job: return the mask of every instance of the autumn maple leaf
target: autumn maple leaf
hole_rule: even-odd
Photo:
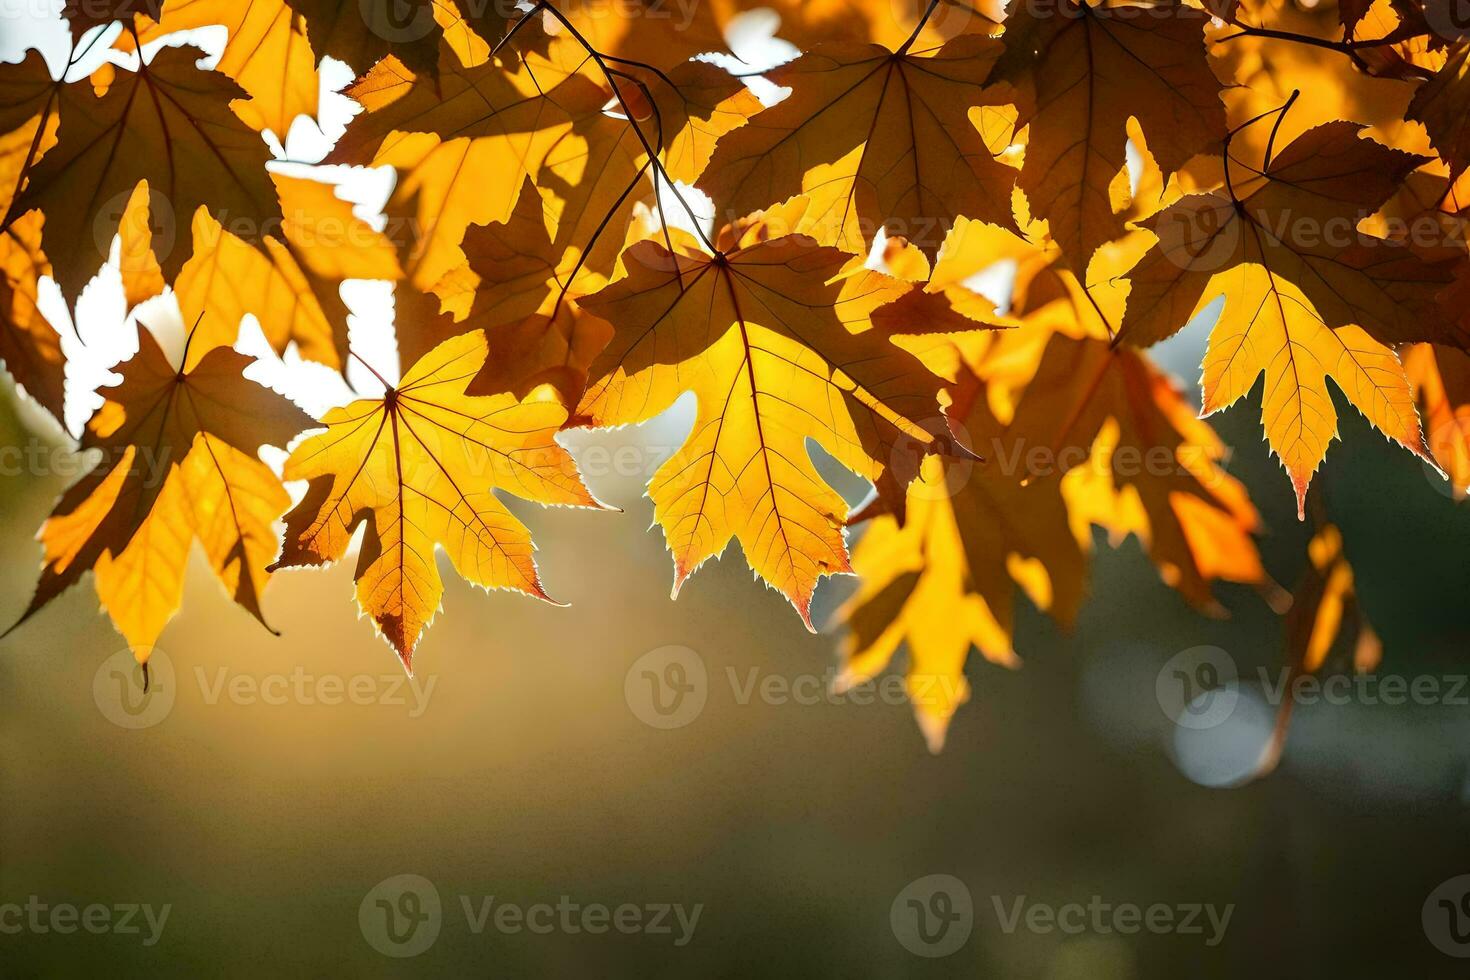
[[[576,300],[607,285],[607,277],[588,265],[581,250],[568,244],[560,229],[555,242],[547,230],[546,204],[537,189],[527,180],[514,213],[507,221],[470,227],[462,247],[467,261],[435,285],[436,296],[422,297],[411,290],[400,290],[397,322],[400,351],[413,358],[443,339],[474,329],[486,330],[490,349],[485,366],[468,389],[475,395],[511,391],[524,394],[542,382],[556,385],[570,408],[580,400],[592,360],[606,345],[612,328],[580,308]]]
[[[718,213],[733,218],[771,207],[800,194],[810,199],[808,232],[824,243],[865,255],[879,229],[912,242],[933,258],[957,217],[965,216],[1012,228],[1011,191],[1017,171],[996,159],[998,147],[988,145],[979,128],[988,109],[1008,137],[1010,120],[1000,109],[1012,96],[988,85],[992,67],[1002,50],[998,42],[982,36],[962,36],[927,54],[854,43],[825,45],[770,73],[771,81],[792,88],[791,97],[759,113],[721,139],[699,186],[713,198]]]
[[[722,236],[723,249],[711,255],[687,244],[677,254],[652,241],[638,242],[624,254],[628,275],[580,303],[613,325],[616,334],[592,367],[590,385],[578,413],[600,427],[643,421],[669,408],[686,390],[694,392],[698,405],[693,432],[684,446],[656,472],[648,490],[675,561],[675,593],[700,564],[722,552],[732,537],[739,540],[752,569],[791,601],[809,627],[810,600],[820,577],[850,571],[842,530],[847,504],[817,473],[804,443],[810,437],[856,474],[888,484],[898,496],[917,470],[918,458],[948,434],[937,398],[941,380],[891,340],[897,334],[981,328],[932,296],[922,308],[911,303],[926,298],[907,283],[867,270],[843,276],[854,256],[799,235],[765,238],[766,227],[759,222]]]
[[[1402,353],[1403,364],[1424,421],[1428,448],[1448,479],[1455,497],[1463,498],[1470,485],[1470,352],[1438,345],[1420,344],[1408,347]]]
[[[236,112],[249,126],[261,130],[269,129],[284,143],[293,121],[299,116],[315,116],[319,108],[319,82],[315,56],[299,17],[284,0],[144,0],[138,12],[150,15],[136,32],[124,32],[117,42],[123,50],[133,50],[165,35],[217,25],[226,29],[226,45],[215,69],[235,80],[250,98],[233,106]]]
[[[1020,109],[1017,125],[1030,127],[1019,182],[1035,217],[1048,221],[1051,235],[1075,269],[1084,270],[1097,246],[1122,236],[1127,185],[1118,181],[1124,166],[1128,119],[1138,120],[1148,149],[1167,177],[1197,154],[1219,146],[1226,133],[1225,109],[1219,97],[1223,86],[1211,71],[1203,42],[1206,14],[1174,2],[1147,5],[1075,3],[1065,0],[1043,8],[1017,0],[1008,6],[1003,56],[994,74],[1018,88]]]
[[[198,70],[199,50],[187,47],[164,48],[135,72],[121,72],[100,98],[86,79],[60,86],[55,109],[60,118],[56,145],[26,172],[28,183],[12,203],[3,225],[8,228],[23,214],[38,208],[45,214],[43,245],[65,297],[73,301],[104,260],[132,192],[141,181],[148,182],[151,212],[190,216],[200,206],[228,216],[246,240],[258,245],[281,218],[276,192],[265,169],[270,156],[262,139],[230,110],[228,101],[245,96],[242,89],[221,73]],[[179,227],[180,246],[158,257],[165,277],[172,281],[192,250],[189,230]]]
[[[122,381],[104,390],[105,402],[90,420],[81,446],[103,452],[101,461],[65,493],[39,533],[47,556],[37,591],[17,627],[92,569],[102,604],[141,661],[180,605],[188,555],[195,539],[235,602],[264,622],[259,598],[269,577],[266,568],[277,548],[273,525],[290,501],[279,479],[257,456],[263,445],[282,447],[313,421],[286,399],[241,374],[255,360],[224,347],[207,350],[186,369],[175,368],[148,330],[139,330],[139,352],[119,369]]]
[[[184,320],[197,323],[198,337],[205,346],[235,344],[242,318],[253,314],[273,349],[280,354],[293,342],[302,357],[344,371],[348,355],[347,308],[338,288],[345,279],[396,280],[402,275],[394,248],[386,238],[352,213],[352,204],[336,196],[332,184],[272,174],[284,212],[279,234],[265,240],[263,249],[253,246],[229,231],[204,208],[195,213],[191,237],[195,249],[174,284]]]
[[[157,13],[164,0],[66,0],[63,13],[70,25],[74,40],[78,40],[86,33],[96,27],[119,21],[131,23],[135,14],[151,15]]]
[[[562,35],[510,65],[492,61],[467,67],[448,51],[442,52],[437,77],[413,72],[394,58],[386,59],[346,91],[368,110],[355,118],[327,162],[392,166],[401,174],[388,210],[411,217],[421,231],[409,263],[415,284],[426,290],[465,261],[458,247],[470,226],[509,219],[526,178],[547,191],[557,241],[590,254],[587,263],[609,273],[623,238],[602,230],[626,221],[653,171],[674,180],[693,181],[708,159],[716,138],[760,107],[738,80],[712,65],[691,62],[643,81],[651,100],[633,83],[613,91],[603,68],[576,39]],[[535,43],[541,28],[524,28],[517,36]],[[606,111],[626,106],[631,116]]]
[[[444,30],[437,16],[451,17],[469,26],[484,39],[493,43],[503,37],[514,12],[514,5],[493,0],[443,0],[446,14],[438,15],[439,0],[283,0],[304,19],[314,50],[343,61],[363,73],[383,58],[392,55],[414,70],[434,73]]]
[[[1053,478],[1028,484],[990,464],[969,468],[957,493],[939,458],[925,460],[921,478],[910,487],[906,517],[902,523],[890,515],[876,516],[865,529],[852,557],[861,585],[840,614],[850,631],[844,643],[842,686],[877,677],[906,643],[909,660],[905,684],[920,728],[931,751],[940,751],[953,714],[970,696],[964,668],[973,647],[993,663],[1015,667],[1019,662],[1013,646],[1017,586],[1064,624],[1072,623],[1085,591],[1087,555],[1070,528],[1059,481]],[[964,420],[979,435],[985,427],[972,412]],[[972,407],[983,413],[982,401]]]
[[[1433,145],[1448,166],[1452,181],[1470,166],[1470,45],[1462,44],[1452,51],[1441,68],[1421,87],[1408,107],[1406,117],[1423,123]]]
[[[1285,617],[1286,674],[1285,683],[1289,691],[1302,675],[1320,672],[1336,646],[1343,641],[1352,648],[1351,667],[1357,674],[1375,671],[1382,659],[1382,643],[1359,605],[1353,569],[1346,555],[1342,534],[1337,525],[1325,524],[1317,529],[1307,547],[1307,564],[1293,592],[1291,606]],[[1296,698],[1293,694],[1281,701],[1273,731],[1251,776],[1258,779],[1277,767],[1286,743]]]
[[[1358,125],[1339,121],[1309,130],[1265,164],[1261,186],[1241,200],[1231,190],[1183,198],[1144,223],[1160,240],[1127,275],[1132,285],[1118,340],[1145,346],[1171,335],[1218,294],[1227,298],[1204,361],[1204,412],[1218,411],[1243,397],[1263,372],[1267,376],[1262,411],[1267,437],[1291,478],[1302,510],[1308,485],[1336,433],[1336,414],[1325,381],[1330,377],[1357,408],[1387,436],[1422,457],[1426,453],[1408,384],[1392,344],[1421,340],[1460,341],[1461,330],[1439,310],[1438,299],[1462,257],[1424,257],[1405,242],[1375,238],[1358,230],[1359,223],[1384,203],[1407,174],[1425,159],[1360,138]]]
[[[533,560],[530,533],[496,497],[497,490],[545,504],[602,507],[583,484],[571,456],[554,440],[568,413],[551,389],[545,387],[520,400],[514,396],[478,397],[465,394],[466,385],[484,364],[488,345],[483,331],[474,331],[439,345],[411,368],[382,398],[359,400],[330,412],[321,420],[326,430],[297,444],[284,468],[285,479],[310,481],[305,497],[287,516],[285,543],[274,569],[325,564],[344,558],[358,525],[366,525],[355,575],[357,601],[411,672],[416,645],[438,609],[443,588],[436,565],[436,550],[442,546],[459,574],[483,588],[511,589],[547,600]]]
[[[840,41],[872,42],[896,49],[912,38],[914,50],[928,50],[958,35],[968,33],[993,34],[998,24],[971,0],[883,0],[715,0],[715,6],[722,4],[744,11],[770,9],[780,17],[777,35],[807,52],[819,45]]]
[[[64,406],[64,365],[59,336],[38,307],[41,278],[50,274],[49,264],[40,250],[40,215],[28,215],[0,234],[0,301],[0,358],[11,375],[30,395],[58,419],[62,418]]]

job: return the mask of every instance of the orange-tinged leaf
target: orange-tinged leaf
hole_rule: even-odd
[[[227,348],[211,349],[187,373],[174,367],[148,331],[139,330],[139,353],[120,368],[122,382],[103,391],[106,401],[89,421],[82,448],[101,450],[102,460],[65,493],[40,532],[46,559],[36,594],[20,622],[24,622],[89,570],[95,570],[98,595],[116,626],[136,652],[150,649],[181,602],[185,567],[192,542],[198,539],[209,562],[235,602],[264,622],[260,599],[277,544],[273,524],[290,501],[278,478],[257,456],[263,444],[283,447],[312,420],[283,397],[242,377],[252,360]]]
[[[1012,228],[1011,192],[1017,172],[996,159],[997,147],[988,146],[977,124],[986,112],[1003,114],[1009,94],[988,85],[992,67],[1001,50],[999,43],[983,36],[963,36],[928,54],[895,52],[878,45],[828,44],[769,74],[772,82],[792,88],[792,96],[752,117],[747,124],[723,136],[699,184],[714,200],[717,212],[727,220],[773,206],[802,193],[810,198],[808,234],[855,254],[865,254],[879,229],[914,243],[932,259],[955,220],[961,215]]]
[[[400,273],[392,244],[353,214],[350,203],[336,197],[330,185],[311,180],[274,175],[284,215],[281,236],[266,239],[264,250],[251,246],[225,229],[202,207],[194,216],[192,238],[195,250],[174,284],[185,323],[198,323],[198,337],[205,347],[235,343],[242,317],[254,314],[273,349],[282,354],[290,343],[296,343],[302,357],[343,371],[347,357],[347,308],[338,291],[342,279],[397,279]]]
[[[912,36],[923,20],[923,29],[915,40],[914,49],[926,50],[962,33],[990,34],[996,32],[997,22],[979,10],[980,4],[967,0],[938,0],[931,12],[929,0],[723,0],[724,5],[741,11],[764,8],[773,9],[781,19],[776,35],[807,51],[819,45],[840,41],[872,42],[896,49]]]
[[[484,369],[470,387],[471,393],[526,392],[539,383],[552,383],[563,393],[569,408],[577,404],[585,387],[587,370],[612,333],[609,325],[581,309],[575,300],[606,285],[609,278],[588,266],[579,248],[555,244],[549,237],[543,199],[528,180],[510,220],[469,228],[463,246],[468,262],[442,279],[435,288],[448,315],[441,314],[436,304],[402,293],[410,317],[398,317],[399,351],[409,358],[447,337],[473,329],[487,330],[491,352]]]
[[[1075,269],[1083,269],[1098,245],[1123,236],[1123,200],[1118,200],[1116,179],[1125,164],[1126,126],[1130,117],[1138,119],[1149,149],[1167,177],[1196,155],[1218,145],[1227,130],[1220,82],[1211,71],[1202,36],[1208,15],[1175,2],[1149,5],[1074,3],[1068,0],[1043,7],[1016,0],[1009,5],[1003,42],[1007,51],[995,74],[1021,89],[1019,126],[1030,126],[1019,184],[1025,192],[1033,215],[1048,222],[1051,235]]]
[[[901,525],[893,516],[879,515],[866,527],[852,557],[861,582],[842,614],[851,631],[844,645],[844,683],[870,679],[886,668],[902,643],[908,648],[907,686],[919,726],[932,752],[940,750],[952,715],[970,694],[963,670],[972,646],[994,664],[1019,665],[1013,642],[1017,585],[1039,606],[1067,625],[1074,620],[1085,591],[1087,556],[1083,544],[1068,525],[1067,509],[1056,477],[1024,482],[1021,473],[990,460],[985,463],[924,461],[922,477],[909,487],[906,516]],[[967,433],[978,446],[989,445],[1003,431],[971,383],[956,410]]]
[[[365,528],[355,576],[357,601],[410,671],[416,645],[438,609],[443,587],[434,558],[441,547],[462,577],[484,588],[511,589],[546,599],[532,556],[531,534],[496,497],[505,492],[539,503],[589,507],[600,506],[583,484],[571,457],[554,439],[568,416],[565,408],[548,388],[526,396],[471,397],[464,392],[468,381],[484,364],[487,348],[484,332],[476,331],[445,341],[413,366],[382,399],[363,399],[331,411],[321,420],[327,431],[307,438],[294,449],[283,472],[286,479],[311,481],[304,499],[288,514],[285,542],[275,568],[318,565],[343,559],[359,524]]]
[[[493,62],[466,68],[444,52],[437,77],[416,75],[395,59],[387,59],[347,91],[367,108],[351,125],[328,162],[395,166],[401,174],[388,210],[411,216],[420,236],[409,263],[415,284],[427,290],[465,261],[458,247],[470,225],[509,220],[527,177],[543,192],[555,242],[589,252],[587,262],[604,273],[610,272],[623,238],[617,217],[625,224],[642,186],[651,191],[647,147],[658,151],[672,179],[692,181],[706,162],[717,138],[760,106],[737,79],[709,64],[686,63],[662,78],[650,76],[645,80],[658,111],[644,118],[621,118],[606,111],[613,94],[589,55],[575,40],[561,36],[509,67]],[[537,28],[524,28],[518,37],[534,38]]]
[[[1040,450],[1047,466],[1067,474],[1062,486],[1074,521],[1107,527],[1115,541],[1135,533],[1168,584],[1199,609],[1222,612],[1210,589],[1214,579],[1265,585],[1269,582],[1251,535],[1259,529],[1259,519],[1242,486],[1220,468],[1227,449],[1209,425],[1199,419],[1175,383],[1140,352],[1125,348],[1112,349],[1105,341],[1052,336],[1006,435],[1006,446],[1018,461]]]
[[[145,180],[135,188],[124,210],[118,230],[120,247],[119,266],[127,307],[130,309],[162,293],[166,285],[153,250],[153,230],[148,204],[148,186]]]
[[[226,46],[215,69],[234,79],[251,97],[233,108],[248,125],[259,130],[269,129],[283,142],[296,116],[316,116],[320,82],[316,71],[316,59],[299,19],[284,0],[167,0],[160,8],[143,12],[157,15],[157,20],[138,32],[136,38],[125,32],[118,43],[129,49],[165,35],[204,27],[222,25],[227,31]],[[150,0],[149,7],[160,7],[159,0]]]
[[[1449,168],[1452,180],[1470,167],[1470,45],[1462,44],[1451,52],[1444,65],[1421,87],[1408,107],[1407,118],[1417,120],[1424,125],[1432,143]]]
[[[53,80],[46,62],[37,50],[28,50],[22,62],[0,64],[0,134],[5,134],[4,155],[7,159],[14,158],[16,163],[7,165],[4,174],[6,178],[0,186],[0,203],[8,205],[14,194],[23,167],[38,155],[36,120],[44,114],[54,119],[54,101],[58,86]],[[54,129],[54,121],[48,126]]]
[[[60,420],[64,409],[64,361],[57,332],[38,308],[39,278],[50,273],[49,265],[40,250],[41,215],[31,214],[25,216],[0,235],[0,322],[0,358],[11,375],[28,394]]]
[[[1119,339],[1145,345],[1172,334],[1222,292],[1226,302],[1211,337],[1203,368],[1204,411],[1210,414],[1238,401],[1265,374],[1262,414],[1268,440],[1289,474],[1302,509],[1308,484],[1337,433],[1336,414],[1325,382],[1330,377],[1354,405],[1387,436],[1420,456],[1426,454],[1411,393],[1392,343],[1457,337],[1464,331],[1438,312],[1437,300],[1459,259],[1445,257],[1424,258],[1406,243],[1375,238],[1357,230],[1358,223],[1383,204],[1421,159],[1360,138],[1356,124],[1334,123],[1307,131],[1267,164],[1261,186],[1239,202],[1222,193],[1185,197],[1144,224],[1160,239],[1129,274],[1131,289]]]
[[[201,205],[226,216],[254,244],[281,220],[275,190],[264,167],[270,157],[262,138],[230,111],[227,103],[243,94],[225,75],[196,68],[197,48],[164,48],[137,72],[123,72],[100,99],[86,80],[62,85],[57,102],[60,119],[56,146],[28,171],[29,184],[12,204],[5,226],[32,208],[46,213],[43,243],[64,296],[73,301],[107,255],[127,203],[140,180],[148,182],[150,211],[159,221],[163,215],[178,216],[180,245],[159,258],[166,279],[174,278],[191,250],[183,223]]]
[[[1300,675],[1319,672],[1338,643],[1345,639],[1353,645],[1351,667],[1357,674],[1374,671],[1381,661],[1382,643],[1358,605],[1353,570],[1345,555],[1341,531],[1333,524],[1323,524],[1308,543],[1308,564],[1293,593],[1291,607],[1285,618],[1287,672],[1285,689],[1289,692]],[[1286,696],[1279,708],[1272,736],[1263,750],[1254,777],[1261,777],[1276,769],[1284,750],[1296,697]]]
[[[469,27],[485,41],[492,43],[500,40],[514,14],[514,4],[497,0],[284,0],[290,8],[303,17],[315,52],[342,60],[361,74],[385,57],[393,56],[414,70],[432,74],[436,69],[445,23],[461,23]]]
[[[917,471],[917,456],[933,450],[946,429],[936,401],[941,381],[891,340],[896,334],[981,327],[955,314],[923,320],[881,315],[915,292],[912,285],[870,271],[835,280],[853,256],[797,235],[763,240],[760,227],[750,227],[747,241],[734,241],[714,256],[691,250],[676,255],[653,241],[638,242],[624,256],[629,274],[581,304],[613,325],[615,336],[593,366],[591,382],[578,414],[603,427],[646,420],[667,409],[686,391],[694,392],[698,405],[693,432],[683,447],[655,473],[649,491],[675,561],[675,591],[702,564],[737,538],[753,571],[789,598],[810,628],[809,604],[821,577],[850,570],[843,531],[847,505],[818,475],[804,442],[811,437],[851,471],[889,486],[898,495]]]
[[[725,52],[726,45],[721,25],[723,19],[718,0],[680,3],[675,0],[622,0],[613,4],[603,0],[562,0],[555,5],[583,37],[597,50],[611,56],[667,69],[705,52]],[[557,32],[561,26],[554,25],[550,29]]]
[[[66,0],[62,11],[70,24],[74,40],[79,40],[85,33],[98,26],[120,21],[132,25],[135,14],[152,15],[157,13],[162,0]]]
[[[1403,363],[1424,420],[1429,450],[1442,471],[1447,475],[1453,492],[1457,498],[1463,498],[1470,487],[1470,354],[1458,349],[1435,345],[1421,344],[1408,347],[1402,353]]]

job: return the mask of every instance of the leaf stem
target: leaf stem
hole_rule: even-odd
[[[699,218],[675,185],[659,157],[659,153],[649,143],[614,78],[621,73],[609,68],[603,56],[553,3],[543,3],[540,7],[553,16],[583,48],[603,73],[608,85],[655,170],[655,189],[657,185],[657,175],[661,173],[668,183],[670,191],[686,212],[698,236],[712,254],[718,250],[705,232]],[[650,108],[657,118],[659,111],[655,103],[649,95]]]
[[[924,13],[908,38],[894,53],[899,56],[906,55],[911,47],[915,43],[938,5],[939,0],[930,0]]]

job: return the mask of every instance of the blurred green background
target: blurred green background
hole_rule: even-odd
[[[1293,976],[1464,976],[1464,962],[1438,952],[1421,926],[1421,908],[1436,885],[1470,869],[1470,711],[1453,705],[1301,707],[1279,772],[1238,789],[1202,786],[1258,748],[1271,716],[1244,696],[1235,722],[1183,743],[1155,700],[1156,672],[1175,652],[1204,643],[1226,648],[1246,675],[1282,661],[1281,623],[1251,590],[1222,588],[1230,620],[1202,620],[1166,588],[1133,541],[1096,559],[1091,601],[1070,636],[1028,608],[1020,619],[1018,672],[972,661],[973,701],[958,713],[943,755],[929,755],[905,705],[741,703],[726,677],[826,675],[839,637],[806,634],[785,601],[753,580],[735,551],[704,569],[670,602],[671,566],[641,490],[645,474],[592,466],[588,482],[624,515],[519,507],[537,533],[544,580],[569,609],[469,588],[445,564],[446,604],[415,658],[427,704],[326,704],[291,696],[279,705],[210,694],[220,677],[363,676],[381,694],[400,668],[352,604],[351,566],[278,575],[265,599],[277,640],[231,604],[196,555],[183,610],[159,644],[173,666],[173,706],[156,725],[131,731],[112,723],[94,698],[94,678],[122,645],[85,584],[0,643],[0,902],[170,904],[160,941],[145,948],[139,936],[0,932],[0,974],[146,976],[753,976],[1078,978]],[[1343,529],[1367,613],[1385,640],[1384,673],[1462,675],[1469,668],[1470,517],[1343,404],[1344,434],[1314,488]],[[1223,942],[1208,948],[1201,936],[1003,931],[991,902],[1087,903],[1095,894],[1110,903],[1235,905]],[[703,904],[692,941],[677,948],[669,935],[472,932],[459,904],[507,903]],[[1286,479],[1260,442],[1255,398],[1218,420],[1269,526],[1262,544],[1272,574],[1289,586],[1300,573],[1308,528],[1297,523]],[[707,707],[687,727],[660,731],[641,722],[623,694],[628,668],[646,652],[672,643],[695,649],[710,672]],[[912,880],[951,874],[974,896],[974,930],[962,949],[940,960],[917,957],[897,941],[889,908]],[[404,873],[429,879],[444,903],[438,940],[413,959],[382,956],[359,928],[359,904],[380,881]],[[0,479],[4,561],[0,620],[24,609],[41,556],[32,536],[67,480],[57,475]],[[618,432],[568,437],[582,456],[674,444],[678,419]],[[26,426],[9,396],[0,417],[5,444],[60,440],[53,429]],[[825,584],[819,610],[829,618],[850,583]]]

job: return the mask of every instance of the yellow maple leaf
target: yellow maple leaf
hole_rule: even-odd
[[[909,487],[905,520],[878,514],[865,528],[852,557],[861,585],[840,614],[851,631],[844,642],[842,686],[876,677],[905,643],[909,654],[906,684],[917,722],[931,751],[940,751],[953,714],[970,696],[964,669],[972,646],[993,663],[1013,667],[1020,663],[1013,646],[1015,603],[1018,584],[1036,605],[1067,626],[1073,621],[1084,596],[1087,564],[1085,545],[1070,526],[1057,475],[1028,482],[1015,470],[991,462],[949,464],[933,457],[924,461],[922,476]],[[957,398],[954,415],[977,445],[986,445],[1003,430],[971,377]]]
[[[4,227],[35,208],[46,214],[42,241],[64,296],[72,302],[106,257],[129,200],[140,182],[148,181],[151,213],[190,216],[201,206],[227,215],[247,240],[258,244],[281,219],[277,196],[264,166],[270,158],[265,143],[230,110],[228,103],[244,92],[224,75],[196,68],[200,52],[191,46],[162,48],[136,72],[122,71],[100,98],[86,80],[63,84],[56,95],[57,144],[26,171],[27,185],[11,204]],[[159,257],[165,278],[174,279],[191,249],[187,247],[188,229],[178,229],[184,245]],[[87,189],[79,201],[77,188]]]
[[[386,59],[346,92],[366,107],[328,158],[328,162],[395,166],[400,174],[388,211],[411,217],[419,236],[407,265],[415,285],[426,290],[465,261],[458,247],[469,225],[509,220],[526,177],[543,190],[557,242],[591,253],[586,264],[610,273],[623,235],[598,233],[627,219],[643,185],[652,190],[650,149],[661,159],[659,172],[674,180],[693,181],[708,159],[716,138],[760,107],[739,81],[713,65],[689,62],[662,76],[629,75],[645,84],[651,100],[634,84],[612,90],[606,72],[578,41],[565,35],[546,40],[538,28],[524,28],[516,37],[532,47],[513,65],[494,61],[470,67],[443,51],[437,76],[415,74],[394,58]],[[627,107],[631,115],[609,112],[610,104]]]
[[[1083,270],[1097,246],[1122,236],[1127,191],[1118,178],[1125,164],[1126,129],[1130,116],[1138,121],[1150,152],[1167,177],[1199,153],[1218,147],[1226,132],[1225,108],[1220,100],[1222,84],[1211,71],[1205,51],[1203,29],[1209,17],[1176,1],[1151,5],[1074,3],[1068,0],[1044,8],[1016,0],[1009,5],[1003,41],[1006,53],[994,73],[1019,88],[1019,126],[1030,127],[1019,182],[1034,216],[1048,221],[1051,235],[1074,268]]]
[[[1010,200],[1016,171],[995,157],[1004,146],[994,133],[1010,134],[1009,93],[989,86],[991,68],[1002,49],[994,39],[973,35],[960,37],[927,54],[852,43],[825,45],[769,74],[774,83],[790,87],[793,94],[722,138],[699,185],[715,202],[717,214],[729,220],[776,205],[799,194],[809,198],[807,234],[855,254],[866,254],[878,231],[904,238],[933,257],[959,215],[1014,228]]]
[[[0,236],[0,361],[27,393],[58,419],[62,418],[64,407],[64,373],[60,337],[38,308],[40,278],[50,274],[49,264],[40,250],[41,214],[30,214],[17,221]]]
[[[1233,190],[1185,197],[1144,223],[1160,240],[1127,275],[1132,286],[1118,339],[1143,346],[1173,334],[1220,293],[1226,302],[1211,337],[1203,368],[1204,412],[1210,414],[1238,401],[1265,374],[1262,416],[1268,440],[1292,479],[1301,513],[1309,483],[1335,435],[1337,417],[1325,381],[1330,377],[1357,408],[1387,436],[1422,457],[1425,451],[1408,383],[1391,344],[1420,340],[1451,340],[1464,332],[1439,310],[1438,297],[1450,281],[1459,257],[1422,256],[1406,242],[1376,238],[1358,230],[1359,222],[1380,207],[1423,159],[1358,137],[1359,125],[1339,122],[1312,128],[1266,163],[1259,187],[1240,200]]]
[[[402,276],[394,250],[385,237],[353,214],[351,204],[337,197],[329,183],[272,174],[279,193],[283,218],[279,234],[265,239],[263,250],[249,244],[226,229],[203,207],[194,214],[191,238],[195,249],[174,283],[184,321],[198,324],[199,339],[206,346],[234,344],[242,319],[247,313],[255,316],[272,348],[279,354],[295,342],[302,357],[343,371],[347,358],[347,308],[338,291],[343,279],[393,280]]]
[[[82,446],[102,451],[101,461],[65,493],[40,531],[46,561],[34,598],[19,622],[27,620],[89,570],[94,570],[99,599],[141,662],[181,603],[187,557],[195,539],[232,598],[264,623],[259,597],[269,577],[266,568],[277,548],[273,525],[290,501],[279,479],[257,456],[262,445],[284,446],[313,420],[284,398],[242,376],[252,359],[220,346],[208,351],[186,371],[172,365],[150,332],[140,329],[138,354],[119,368],[122,382],[103,391],[106,400],[89,422]]]
[[[1448,477],[1452,491],[1457,498],[1463,498],[1470,487],[1470,353],[1441,345],[1419,344],[1410,346],[1402,352],[1403,364],[1425,423],[1428,447],[1438,465]]]
[[[668,409],[683,392],[693,391],[698,403],[693,433],[683,447],[656,472],[648,489],[676,564],[674,593],[699,566],[738,538],[751,569],[789,598],[810,629],[809,606],[820,578],[850,570],[842,531],[848,507],[817,473],[804,442],[811,437],[851,471],[886,486],[900,499],[922,456],[947,434],[937,397],[941,380],[891,340],[897,334],[981,328],[952,311],[937,297],[922,307],[910,304],[926,297],[909,284],[868,270],[839,278],[854,256],[796,235],[765,239],[766,228],[758,223],[726,232],[713,256],[686,244],[677,254],[652,241],[637,242],[625,255],[628,275],[580,303],[615,327],[613,339],[591,368],[591,382],[578,413],[600,427],[642,421]]]
[[[140,31],[123,33],[117,43],[127,51],[169,34],[216,25],[225,27],[227,40],[215,69],[235,80],[250,98],[234,106],[239,117],[256,130],[271,130],[283,144],[295,117],[317,115],[320,83],[314,54],[299,19],[284,0],[168,0],[160,4],[153,0],[142,13],[157,14],[158,20],[146,19]]]
[[[411,672],[415,647],[439,607],[443,586],[436,565],[436,549],[443,548],[459,574],[482,588],[510,589],[548,600],[535,567],[530,533],[497,498],[497,490],[545,504],[602,507],[585,487],[570,455],[554,440],[568,413],[552,391],[544,387],[524,398],[467,396],[465,385],[484,364],[487,348],[484,332],[475,331],[440,344],[405,373],[400,383],[381,398],[360,400],[329,412],[321,422],[327,429],[298,443],[284,467],[286,480],[309,480],[306,496],[288,515],[284,546],[272,569],[326,564],[344,558],[358,525],[366,525],[355,576],[357,601]]]

